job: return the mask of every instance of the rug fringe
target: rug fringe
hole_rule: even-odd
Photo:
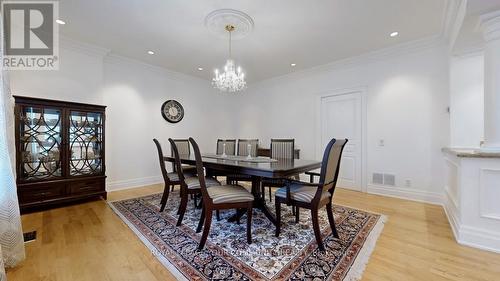
[[[363,274],[370,257],[374,249],[375,249],[376,243],[388,219],[386,215],[381,215],[381,216],[365,241],[363,247],[359,252],[355,260],[351,266],[343,281],[356,281],[361,280]]]
[[[118,211],[112,203],[117,201],[107,202],[110,207],[121,219],[136,235],[153,254],[157,250],[155,246],[145,237],[140,232],[135,226]],[[171,263],[161,254],[154,255],[177,280],[183,280],[188,281],[188,279]]]

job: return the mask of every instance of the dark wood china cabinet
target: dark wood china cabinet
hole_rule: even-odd
[[[15,119],[17,188],[20,207],[22,212],[29,210],[77,200],[102,197],[106,200],[105,181],[105,106],[15,96]]]

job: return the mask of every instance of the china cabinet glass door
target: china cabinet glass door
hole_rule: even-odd
[[[20,137],[19,141],[21,165],[21,177],[26,181],[57,178],[62,176],[61,153],[62,149],[61,144],[62,122],[62,110],[55,108],[41,108],[29,106],[22,107],[20,119]]]
[[[102,168],[103,126],[102,113],[74,111],[70,111],[69,116],[69,151],[70,155],[69,164],[69,172],[70,176],[98,175],[102,174],[103,166]]]

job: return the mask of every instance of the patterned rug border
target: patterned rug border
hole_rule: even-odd
[[[357,255],[349,270],[343,280],[344,281],[349,281],[360,280],[365,270],[371,256],[376,246],[378,240],[388,219],[388,216],[381,214],[377,214],[380,216],[375,226],[373,227],[363,245],[363,246]]]
[[[387,215],[382,214],[375,212],[344,205],[339,205],[348,208],[358,210],[376,215],[380,216],[379,217],[375,225],[371,228],[370,233],[363,243],[363,246],[356,256],[344,278],[343,281],[353,281],[361,279],[378,240],[388,219]],[[151,252],[157,251],[155,245],[146,237],[141,233],[139,229],[118,210],[116,208],[113,204],[114,203],[122,202],[128,200],[140,198],[145,196],[141,196],[137,197],[125,198],[111,201],[106,201],[109,206],[143,243]],[[177,280],[190,280],[173,264],[163,255],[154,255]]]

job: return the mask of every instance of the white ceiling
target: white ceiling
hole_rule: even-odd
[[[109,49],[114,53],[184,73],[210,79],[214,68],[223,66],[227,55],[227,41],[210,34],[203,24],[206,15],[216,9],[227,8],[240,10],[251,16],[256,24],[253,32],[246,38],[233,42],[234,59],[246,69],[248,81],[256,81],[323,64],[401,43],[440,34],[442,25],[446,0],[257,0],[249,1],[227,0],[69,0],[60,0],[60,17],[68,23],[60,28],[61,35],[80,41],[97,45]],[[393,31],[398,31],[400,36],[393,38],[388,36]],[[153,50],[157,53],[152,56],[147,54],[147,50]],[[296,67],[291,68],[290,63],[297,63]],[[204,71],[198,71],[197,67],[203,67]]]

